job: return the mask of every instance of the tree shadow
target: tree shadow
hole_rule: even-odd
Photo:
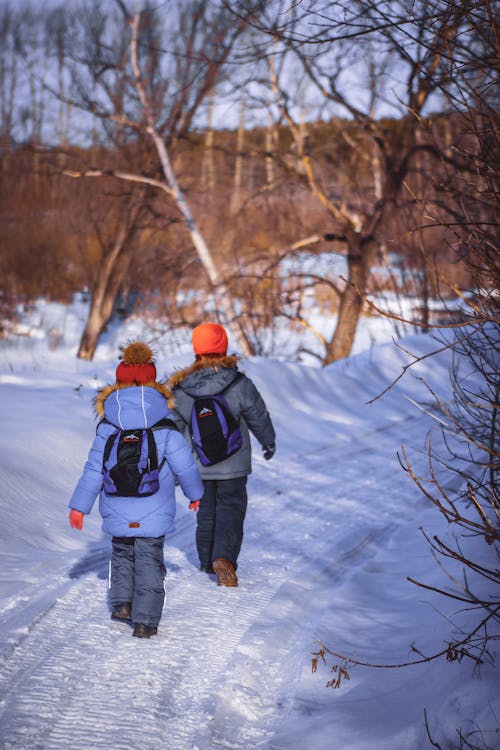
[[[73,565],[69,571],[69,578],[76,579],[84,576],[92,572],[96,573],[98,578],[104,580],[108,580],[108,568],[111,555],[111,546],[109,542],[102,541],[98,542],[89,543],[87,552],[78,562]]]

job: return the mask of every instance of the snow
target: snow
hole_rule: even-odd
[[[494,664],[487,662],[475,671],[468,660],[449,664],[442,660],[404,669],[351,668],[337,691],[326,687],[335,657],[312,674],[311,660],[319,641],[335,651],[376,664],[395,664],[415,658],[412,643],[426,655],[439,650],[474,613],[458,611],[458,604],[408,583],[407,575],[435,586],[449,583],[434,560],[419,527],[447,538],[450,532],[398,464],[397,451],[404,445],[417,469],[426,472],[425,438],[434,425],[424,380],[447,398],[449,355],[446,351],[415,366],[384,397],[368,403],[399,375],[409,356],[387,339],[325,369],[263,357],[243,361],[242,368],[262,391],[276,426],[278,451],[272,461],[264,462],[256,445],[237,589],[218,588],[213,578],[198,571],[194,539],[195,519],[180,493],[176,531],[165,543],[166,601],[157,639],[132,639],[130,627],[110,621],[107,594],[109,540],[101,531],[97,507],[85,521],[82,533],[68,527],[67,506],[96,429],[91,404],[97,388],[113,379],[119,344],[142,331],[140,321],[116,326],[105,337],[92,364],[75,359],[75,352],[85,308],[44,305],[29,322],[30,336],[3,342],[0,348],[0,402],[3,428],[0,440],[0,747],[44,750],[106,748],[117,750],[252,750],[418,750],[429,746],[424,720],[425,709],[433,738],[445,748],[458,746],[458,733],[482,729],[485,747],[500,747],[500,703]],[[163,376],[190,361],[189,337],[177,334],[173,346],[166,335],[157,341],[158,370]],[[430,336],[405,338],[403,347],[422,355],[438,347]],[[48,329],[61,331],[53,352]]]

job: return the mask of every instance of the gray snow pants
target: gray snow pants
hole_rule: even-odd
[[[163,554],[164,536],[158,538],[138,537],[113,537],[110,576],[110,601],[112,608],[125,602],[132,605],[132,622],[136,624],[141,623],[153,627],[157,627],[161,618],[165,595],[164,586],[164,580],[166,573]]]

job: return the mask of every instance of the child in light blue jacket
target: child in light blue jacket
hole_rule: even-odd
[[[124,349],[122,359],[116,371],[116,383],[101,390],[95,401],[97,415],[102,419],[81,476],[69,503],[71,526],[81,530],[84,515],[90,513],[98,494],[103,530],[112,536],[112,549],[110,583],[110,600],[112,608],[111,619],[134,623],[133,636],[147,638],[156,635],[163,608],[165,570],[163,552],[165,535],[175,530],[175,483],[179,484],[184,494],[190,501],[190,508],[197,512],[204,490],[200,475],[187,442],[170,421],[173,417],[168,404],[168,392],[165,386],[156,381],[156,371],[150,347],[142,342],[133,342]],[[151,428],[163,420],[165,425],[160,424],[153,432],[158,457],[159,475],[159,488],[151,495],[136,497],[107,494],[103,484],[103,459],[108,438],[119,430],[140,430]]]

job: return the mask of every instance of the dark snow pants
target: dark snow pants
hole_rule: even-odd
[[[110,602],[112,607],[125,603],[130,603],[132,607],[132,622],[157,627],[161,617],[164,601],[164,580],[166,573],[163,554],[164,536],[157,538],[135,537],[113,537],[110,577]]]
[[[200,562],[202,568],[209,568],[214,560],[218,558],[223,558],[231,562],[236,566],[243,538],[243,529],[247,506],[247,493],[246,488],[247,476],[238,478],[222,480],[204,480],[204,494],[197,515],[196,543]]]

